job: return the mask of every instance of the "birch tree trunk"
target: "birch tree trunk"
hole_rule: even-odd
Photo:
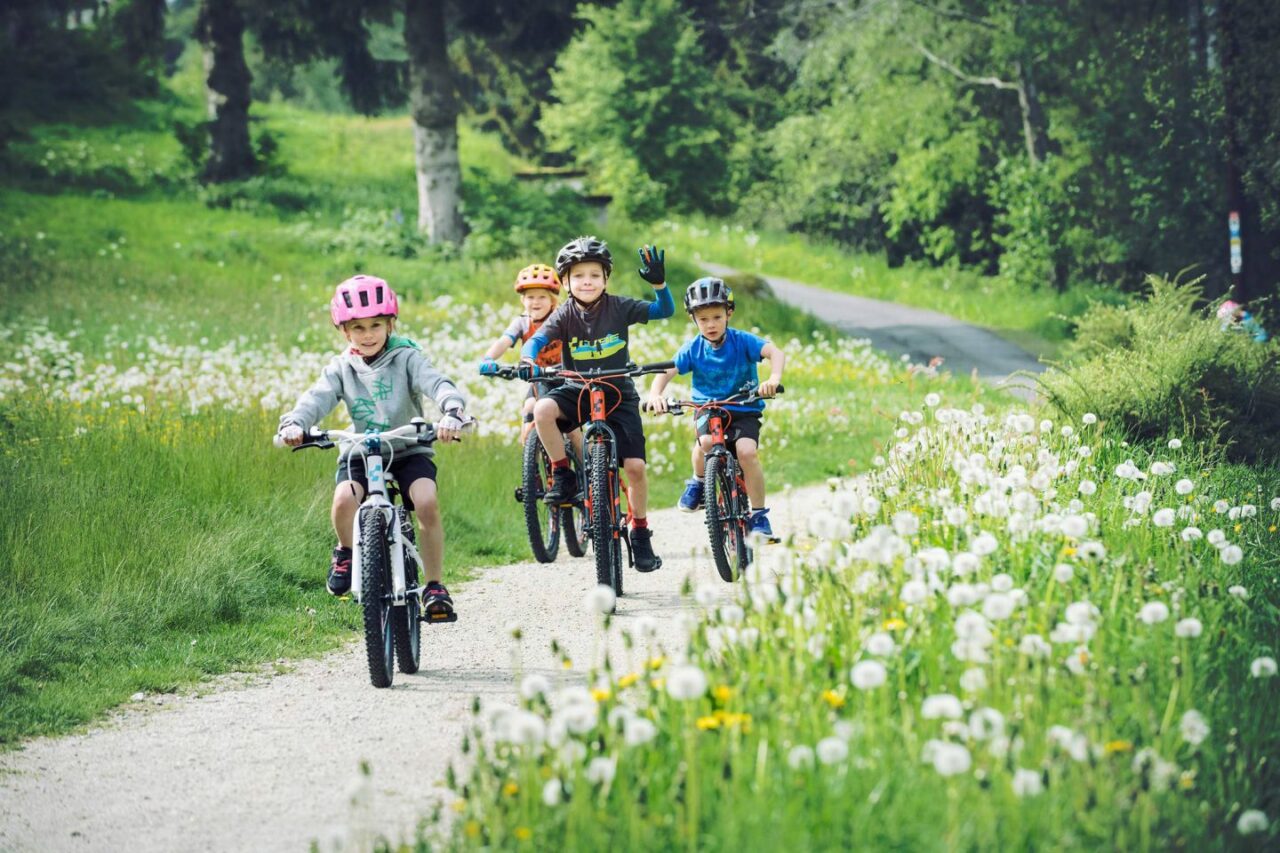
[[[210,135],[210,154],[204,170],[204,181],[221,182],[248,177],[254,173],[256,164],[248,129],[251,75],[245,60],[243,47],[244,19],[236,0],[202,0],[196,28],[203,50]]]
[[[461,182],[457,129],[458,103],[454,90],[453,72],[448,55],[443,0],[405,0],[405,41],[409,59],[410,107],[413,123],[415,155],[419,203],[418,228],[433,243],[460,243],[464,235],[464,226],[459,209]]]

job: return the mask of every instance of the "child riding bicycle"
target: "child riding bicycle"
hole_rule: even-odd
[[[561,282],[554,269],[544,264],[534,264],[519,270],[514,287],[526,312],[513,320],[504,332],[486,351],[478,369],[481,376],[497,376],[500,369],[497,359],[513,346],[526,343],[538,330],[558,305]],[[520,439],[522,446],[533,426],[533,409],[537,396],[536,386],[531,385],[522,407],[523,424]],[[540,367],[560,367],[562,344],[557,340],[544,347],[535,361]],[[576,435],[574,444],[581,444]]]
[[[451,380],[435,369],[414,341],[394,334],[399,299],[383,279],[359,274],[339,284],[330,305],[331,318],[351,346],[332,359],[314,385],[300,397],[294,408],[280,418],[279,434],[286,444],[299,446],[306,431],[323,419],[342,401],[347,405],[355,432],[384,431],[409,424],[413,418],[422,416],[421,395],[429,396],[446,416],[437,424],[437,440],[456,441],[465,423],[465,399]],[[438,501],[433,450],[410,439],[385,439],[394,455],[388,467],[399,486],[407,508],[414,509],[422,531],[420,550],[427,585],[422,610],[436,616],[452,614],[453,602],[442,582],[444,536]],[[328,591],[337,597],[350,591],[353,521],[368,488],[363,457],[346,442],[341,444],[331,516],[337,539],[327,580]]]
[[[642,263],[638,273],[656,289],[655,302],[611,295],[605,291],[614,265],[608,245],[594,237],[582,236],[566,244],[556,256],[556,272],[568,286],[570,300],[553,312],[522,348],[521,378],[528,380],[542,374],[536,360],[544,348],[556,341],[563,345],[562,356],[566,370],[622,368],[629,363],[628,336],[630,325],[671,317],[675,306],[665,282],[664,253],[649,245],[638,250]],[[631,379],[625,376],[606,388],[607,422],[616,435],[618,455],[629,485],[629,503],[633,526],[630,539],[637,570],[649,573],[661,567],[662,561],[653,551],[647,517],[647,483],[644,434],[639,412],[639,396]],[[582,383],[571,380],[547,393],[534,405],[534,424],[553,466],[553,482],[544,499],[552,506],[572,501],[578,488],[560,435],[581,426],[589,417],[587,396]]]
[[[674,359],[676,367],[656,377],[650,389],[649,409],[664,413],[668,407],[663,392],[675,374],[692,373],[693,400],[698,403],[724,399],[758,387],[760,397],[774,397],[780,384],[786,357],[776,345],[755,335],[727,326],[735,305],[732,291],[721,278],[703,277],[690,284],[684,296],[685,308],[700,333],[682,346]],[[749,532],[774,538],[766,504],[765,478],[758,454],[759,437],[764,401],[723,406],[732,415],[725,437],[737,458],[743,474],[752,511]],[[712,443],[707,431],[708,417],[700,416],[696,424],[697,436],[691,455],[693,473],[677,506],[684,512],[698,511],[704,498],[705,451]],[[768,359],[771,367],[769,378],[760,384],[755,364]]]

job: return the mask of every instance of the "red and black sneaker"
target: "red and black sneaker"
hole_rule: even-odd
[[[456,621],[456,616],[453,607],[453,600],[445,587],[438,581],[428,581],[422,596],[422,607],[425,620],[429,623]]]
[[[330,594],[336,596],[346,595],[351,589],[351,572],[352,550],[348,548],[336,547],[333,551],[332,561],[328,576],[327,587]]]

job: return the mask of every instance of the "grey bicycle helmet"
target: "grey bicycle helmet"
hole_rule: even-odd
[[[593,236],[581,236],[566,244],[557,254],[555,265],[557,275],[564,279],[567,275],[569,268],[578,263],[589,261],[599,262],[602,266],[606,276],[611,275],[612,267],[612,257],[606,243]]]
[[[734,307],[734,298],[731,290],[722,279],[714,277],[702,277],[689,285],[684,296],[684,305],[687,313],[692,313],[695,309],[716,305],[724,305],[728,311],[732,311]]]

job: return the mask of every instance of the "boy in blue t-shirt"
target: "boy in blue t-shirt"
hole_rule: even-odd
[[[694,282],[687,288],[684,300],[685,307],[700,333],[681,347],[674,360],[676,367],[656,377],[650,391],[649,408],[657,413],[668,410],[663,391],[676,374],[692,373],[693,400],[698,403],[724,399],[756,387],[761,397],[773,397],[778,389],[786,359],[784,353],[772,343],[750,333],[727,327],[735,306],[731,289],[720,278],[704,277]],[[762,400],[750,404],[725,406],[732,416],[725,436],[741,467],[752,509],[749,531],[773,538],[765,504],[765,479],[758,455],[760,425],[764,404]],[[698,439],[692,451],[693,477],[688,480],[678,505],[682,511],[695,512],[703,500],[706,449],[711,447],[707,417],[700,415],[696,424]],[[758,382],[757,363],[765,359],[771,363],[770,376],[762,383]]]

